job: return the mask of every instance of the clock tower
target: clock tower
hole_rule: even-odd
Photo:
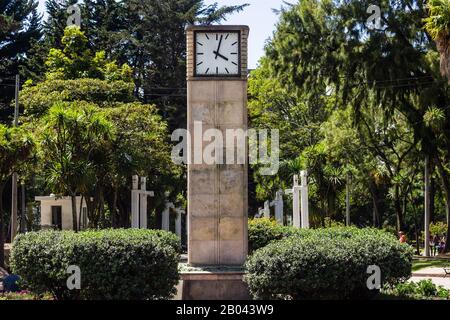
[[[203,140],[205,130],[212,129],[222,132],[224,153],[229,153],[229,145],[234,145],[233,154],[239,152],[239,146],[227,142],[227,130],[247,131],[247,43],[249,31],[248,26],[192,26],[187,27],[187,95],[188,113],[187,127],[191,137],[188,143],[188,244],[188,265],[190,272],[182,274],[184,299],[243,299],[249,296],[242,281],[242,266],[247,256],[248,246],[247,204],[248,200],[247,171],[247,145],[244,146],[245,163],[231,162],[228,157],[220,163],[205,162],[202,155],[199,160],[198,153],[203,151],[202,146],[199,151],[195,141]],[[235,272],[224,271],[234,267]],[[205,273],[208,268],[214,268],[214,273],[210,270]],[[195,268],[200,271],[195,275]],[[200,122],[201,130],[197,130]]]

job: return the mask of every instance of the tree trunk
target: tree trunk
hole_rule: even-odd
[[[76,201],[76,194],[74,193],[72,193],[71,197],[72,211],[73,225],[73,229],[76,233],[78,230],[77,218]]]
[[[449,84],[450,82],[450,34],[444,34],[436,40],[437,48],[440,54],[440,70],[442,75],[446,77],[447,77]]]
[[[439,174],[441,178],[442,185],[445,202],[447,221],[447,228],[446,241],[444,251],[446,253],[450,251],[450,244],[448,240],[450,236],[450,225],[449,220],[450,206],[450,183],[449,178],[439,158],[440,157],[436,155],[435,157],[435,161],[438,169]]]
[[[117,215],[117,204],[118,192],[118,188],[116,187],[114,187],[113,196],[113,203],[111,213],[112,223],[112,227],[115,228],[117,227],[117,221],[116,223]]]
[[[79,211],[78,226],[78,230],[81,230],[82,213],[82,212],[84,195],[81,196]]]
[[[436,187],[436,183],[435,179],[433,179],[432,175],[433,169],[430,173],[430,220],[432,223],[435,219],[435,203]]]
[[[427,154],[425,158],[424,187],[424,238],[425,242],[424,246],[425,252],[425,256],[430,256],[430,232],[429,228],[430,220],[430,158]]]
[[[349,226],[350,226],[350,183],[351,179],[349,174],[347,174],[346,189],[346,225]]]
[[[3,199],[4,183],[1,183],[0,186],[0,267],[5,268],[5,254],[4,250],[5,238],[4,217],[3,204]]]
[[[403,223],[403,216],[401,203],[400,196],[400,188],[398,184],[396,184],[394,190],[394,200],[396,213],[397,219],[397,231],[403,231],[404,224]]]
[[[380,217],[378,205],[379,199],[378,201],[377,189],[374,182],[370,180],[369,185],[369,189],[372,196],[372,205],[373,203],[372,213],[373,227],[377,228],[380,227]]]

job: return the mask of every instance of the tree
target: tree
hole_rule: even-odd
[[[95,170],[92,161],[93,154],[100,153],[111,140],[113,135],[112,125],[102,115],[95,106],[84,104],[66,104],[58,103],[51,107],[47,115],[42,118],[42,130],[39,134],[40,148],[40,157],[43,163],[44,173],[48,184],[62,193],[66,193],[71,197],[72,205],[73,231],[78,231],[76,203],[77,193],[86,191],[93,182]]]
[[[87,204],[89,221],[92,227],[125,227],[129,225],[130,205],[131,176],[135,174],[149,177],[148,186],[160,191],[157,204],[153,200],[151,205],[164,206],[164,190],[173,190],[173,199],[182,192],[182,171],[174,166],[170,158],[170,144],[166,123],[153,105],[147,105],[137,102],[133,94],[133,85],[127,65],[118,66],[116,62],[108,59],[100,52],[91,51],[87,46],[86,37],[77,27],[66,28],[62,42],[65,46],[60,49],[52,48],[46,61],[47,68],[45,80],[36,84],[28,83],[21,94],[21,103],[25,109],[26,121],[39,138],[43,139],[41,127],[48,124],[49,113],[56,105],[69,109],[73,112],[82,112],[87,107],[92,108],[92,112],[109,123],[114,134],[109,136],[101,145],[91,145],[95,149],[89,150],[82,146],[77,146],[79,154],[74,170],[67,166],[66,172],[67,180],[72,181],[70,189],[57,183],[45,183],[51,176],[43,157],[38,171],[46,172],[45,177],[40,177],[38,172],[35,176],[38,182],[42,180],[40,191],[46,190],[60,194],[69,192],[81,194]],[[53,169],[54,182],[63,177],[61,168]],[[71,134],[78,134],[70,124],[66,127],[67,137]],[[74,136],[67,144],[83,142]],[[77,176],[71,177],[67,176],[73,170]],[[79,164],[86,174],[76,168]],[[149,210],[155,209],[149,205]]]
[[[429,12],[429,16],[424,21],[426,22],[425,27],[435,41],[441,58],[441,71],[442,75],[447,77],[450,83],[450,0],[430,0],[427,5]]]
[[[19,73],[21,67],[26,63],[27,57],[27,53],[33,40],[40,39],[40,17],[37,11],[38,2],[34,0],[2,0],[0,3],[0,86],[2,93],[0,100],[0,121],[5,122],[10,114],[8,108],[10,103],[14,96],[14,76]]]
[[[20,171],[21,166],[24,162],[28,161],[34,148],[34,142],[30,135],[26,131],[21,128],[14,127],[13,129],[0,124],[0,267],[4,267],[4,251],[5,235],[6,233],[4,220],[5,216],[3,205],[3,192],[6,184],[12,173]]]
[[[185,32],[186,25],[198,23],[205,24],[217,23],[223,20],[230,14],[243,10],[246,5],[229,6],[205,5],[203,0],[149,0],[143,1],[137,0],[123,1],[103,0],[97,1],[87,0],[80,4],[82,19],[82,28],[85,32],[90,48],[94,51],[105,50],[107,59],[115,60],[120,64],[126,63],[131,67],[135,86],[134,91],[134,96],[144,103],[155,104],[168,122],[171,130],[185,127],[186,121],[186,106],[185,89],[186,85],[185,66],[186,55]],[[62,48],[61,39],[68,15],[66,11],[68,6],[77,0],[70,0],[61,1],[53,0],[47,0],[46,4],[47,8],[48,18],[44,25],[44,30],[48,48]]]

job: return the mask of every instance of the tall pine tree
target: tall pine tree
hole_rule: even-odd
[[[0,96],[0,122],[6,122],[11,113],[9,109],[9,105],[14,96],[14,77],[20,70],[21,66],[23,66],[27,58],[27,53],[32,42],[40,37],[40,16],[37,11],[38,2],[35,0],[0,0],[0,89],[2,93]]]

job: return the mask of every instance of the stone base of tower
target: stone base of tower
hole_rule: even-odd
[[[178,291],[176,299],[179,300],[247,300],[251,299],[248,288],[244,282],[243,277],[245,273],[242,268],[238,267],[222,266],[215,266],[213,267],[198,267],[192,268],[186,267],[181,272],[181,279],[177,289]]]

